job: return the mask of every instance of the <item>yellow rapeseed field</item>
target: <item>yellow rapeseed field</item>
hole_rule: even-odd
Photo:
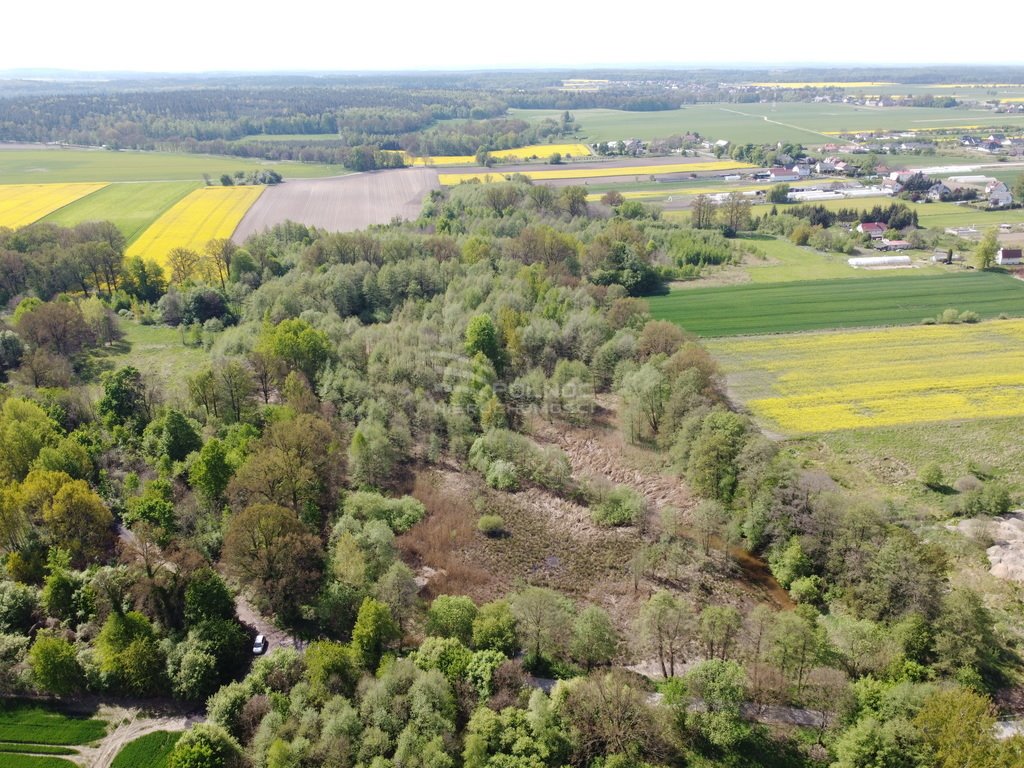
[[[714,341],[708,343],[729,372],[736,393],[754,413],[787,433],[812,433],[857,428],[966,419],[1024,415],[1024,320],[994,320],[974,325],[917,326],[863,331],[828,332]]]
[[[653,175],[746,169],[756,167],[749,164],[732,161],[711,161],[707,162],[681,163],[662,165],[640,165],[624,167],[611,167],[602,163],[592,163],[555,170],[524,171],[520,173],[535,181],[566,179],[582,179],[604,177],[615,177],[636,176],[645,178]],[[467,173],[442,173],[438,175],[439,184],[447,186],[474,180],[483,182],[504,180],[504,174],[499,168],[486,171]]]
[[[578,143],[552,144],[531,145],[514,149],[490,151],[491,157],[501,160],[527,160],[534,158],[546,159],[556,152],[564,156],[580,157],[592,155],[591,151],[585,144]],[[434,156],[426,158],[415,157],[405,154],[406,162],[410,163],[415,166],[422,166],[426,165],[437,166],[471,165],[476,163],[475,155],[463,156]]]
[[[0,185],[0,226],[15,228],[30,224],[59,209],[89,194],[105,187],[106,183],[54,183],[50,184],[34,184]]]
[[[230,238],[242,217],[263,192],[264,186],[235,186],[231,187],[205,187],[194,191],[182,199],[154,222],[132,245],[127,252],[128,257],[139,256],[165,266],[167,253],[178,246],[201,253],[209,239]]]

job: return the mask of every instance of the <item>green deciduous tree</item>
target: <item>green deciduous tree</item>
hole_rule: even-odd
[[[682,661],[682,654],[685,643],[692,630],[693,621],[691,612],[681,601],[666,590],[661,590],[653,595],[641,608],[638,621],[638,635],[645,648],[656,655],[660,665],[663,677],[675,676],[676,660]]]
[[[568,641],[573,607],[569,600],[554,590],[542,587],[529,587],[511,596],[511,608],[516,620],[521,644],[531,662],[536,663],[543,659],[550,659],[562,653]]]
[[[570,650],[572,658],[589,670],[595,666],[609,664],[618,652],[619,636],[607,612],[597,606],[588,606],[577,616],[573,626]]]
[[[473,632],[473,623],[477,615],[477,607],[469,597],[462,596],[439,595],[431,604],[428,610],[426,628],[427,634],[455,638],[467,646],[471,643]]]
[[[712,659],[700,663],[685,675],[687,687],[695,697],[702,701],[704,706],[691,714],[690,719],[702,736],[715,746],[722,749],[732,748],[750,734],[750,727],[743,717],[742,708],[746,691],[746,675],[744,669],[737,662]]]
[[[229,568],[242,583],[254,590],[256,598],[265,604],[284,621],[290,621],[297,617],[302,604],[312,599],[320,585],[324,558],[320,540],[309,532],[293,511],[286,508],[268,504],[254,504],[229,519],[224,542],[223,556]]]
[[[352,633],[352,646],[358,654],[362,666],[368,670],[375,670],[383,653],[391,643],[398,638],[398,627],[387,605],[371,598],[366,597],[361,604]]]
[[[78,691],[84,686],[85,678],[77,658],[75,646],[62,637],[46,632],[41,632],[36,638],[29,652],[29,661],[32,671],[33,681],[37,687],[47,692],[58,695],[68,695]]]
[[[503,599],[481,605],[472,624],[472,646],[479,650],[488,649],[498,651],[511,658],[518,649],[517,622],[508,602]]]

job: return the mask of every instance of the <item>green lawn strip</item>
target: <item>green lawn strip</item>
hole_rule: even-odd
[[[911,203],[886,196],[865,198],[850,198],[810,202],[805,205],[820,205],[829,210],[850,209],[857,211],[869,211],[876,206],[887,208],[890,204],[902,202],[917,212],[919,227],[943,229],[949,227],[962,227],[975,226],[979,231],[1005,223],[1024,223],[1024,209],[1000,210],[990,211],[953,203]],[[753,206],[752,215],[768,215],[773,205],[766,204]],[[789,205],[777,205],[776,209],[778,213],[786,213]]]
[[[760,283],[771,283],[835,278],[889,278],[893,274],[879,270],[854,269],[846,262],[850,256],[838,253],[825,253],[806,246],[797,246],[785,238],[777,238],[765,235],[745,235],[737,239],[744,241],[766,257],[762,262],[756,256],[748,261],[745,267],[752,281]],[[914,270],[911,274],[918,276],[925,274],[945,274],[944,267],[928,265]],[[918,254],[910,253],[912,259]]]
[[[155,220],[178,201],[190,192],[202,186],[202,182],[172,182],[114,183],[72,203],[45,217],[42,221],[62,226],[73,226],[83,222],[108,220],[116,224],[129,245]]]
[[[182,736],[182,732],[157,731],[143,736],[125,745],[114,759],[111,768],[165,768],[171,752],[178,740]]]
[[[13,743],[0,742],[0,753],[23,753],[53,755],[70,755],[77,754],[77,750],[72,749],[68,747],[42,744],[35,744]]]
[[[0,184],[22,184],[68,182],[173,181],[202,181],[205,173],[215,181],[224,174],[261,169],[274,169],[287,178],[310,178],[342,174],[347,172],[342,166],[293,162],[274,162],[238,157],[165,152],[115,151],[80,149],[49,149],[27,148],[0,151]]]
[[[76,763],[61,758],[49,756],[41,756],[22,754],[5,754],[0,762],[4,768],[77,768]]]
[[[106,732],[106,723],[101,720],[69,715],[35,705],[2,703],[0,707],[0,742],[31,744],[68,745],[84,744],[102,738]]]
[[[985,272],[962,272],[953,274],[913,275],[777,283],[751,284],[694,290],[680,290],[647,299],[653,317],[674,322],[701,336],[728,336],[841,328],[915,324],[950,307],[977,312],[984,319],[1002,314],[1024,316],[1024,284],[1004,274]]]

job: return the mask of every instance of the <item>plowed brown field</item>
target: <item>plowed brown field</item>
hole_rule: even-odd
[[[439,188],[436,170],[425,168],[405,168],[318,179],[298,179],[267,188],[259,201],[251,207],[235,231],[234,240],[239,243],[249,236],[288,220],[333,231],[352,231],[362,229],[372,224],[384,224],[396,217],[414,219],[418,217],[423,200],[429,190]]]

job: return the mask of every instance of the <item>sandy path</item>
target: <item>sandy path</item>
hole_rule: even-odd
[[[198,714],[190,715],[149,717],[142,715],[138,709],[131,708],[111,707],[100,713],[103,718],[119,724],[95,746],[85,746],[75,747],[80,754],[68,758],[84,768],[109,768],[116,756],[126,744],[144,735],[158,731],[185,731],[193,724],[204,721],[206,717]]]

